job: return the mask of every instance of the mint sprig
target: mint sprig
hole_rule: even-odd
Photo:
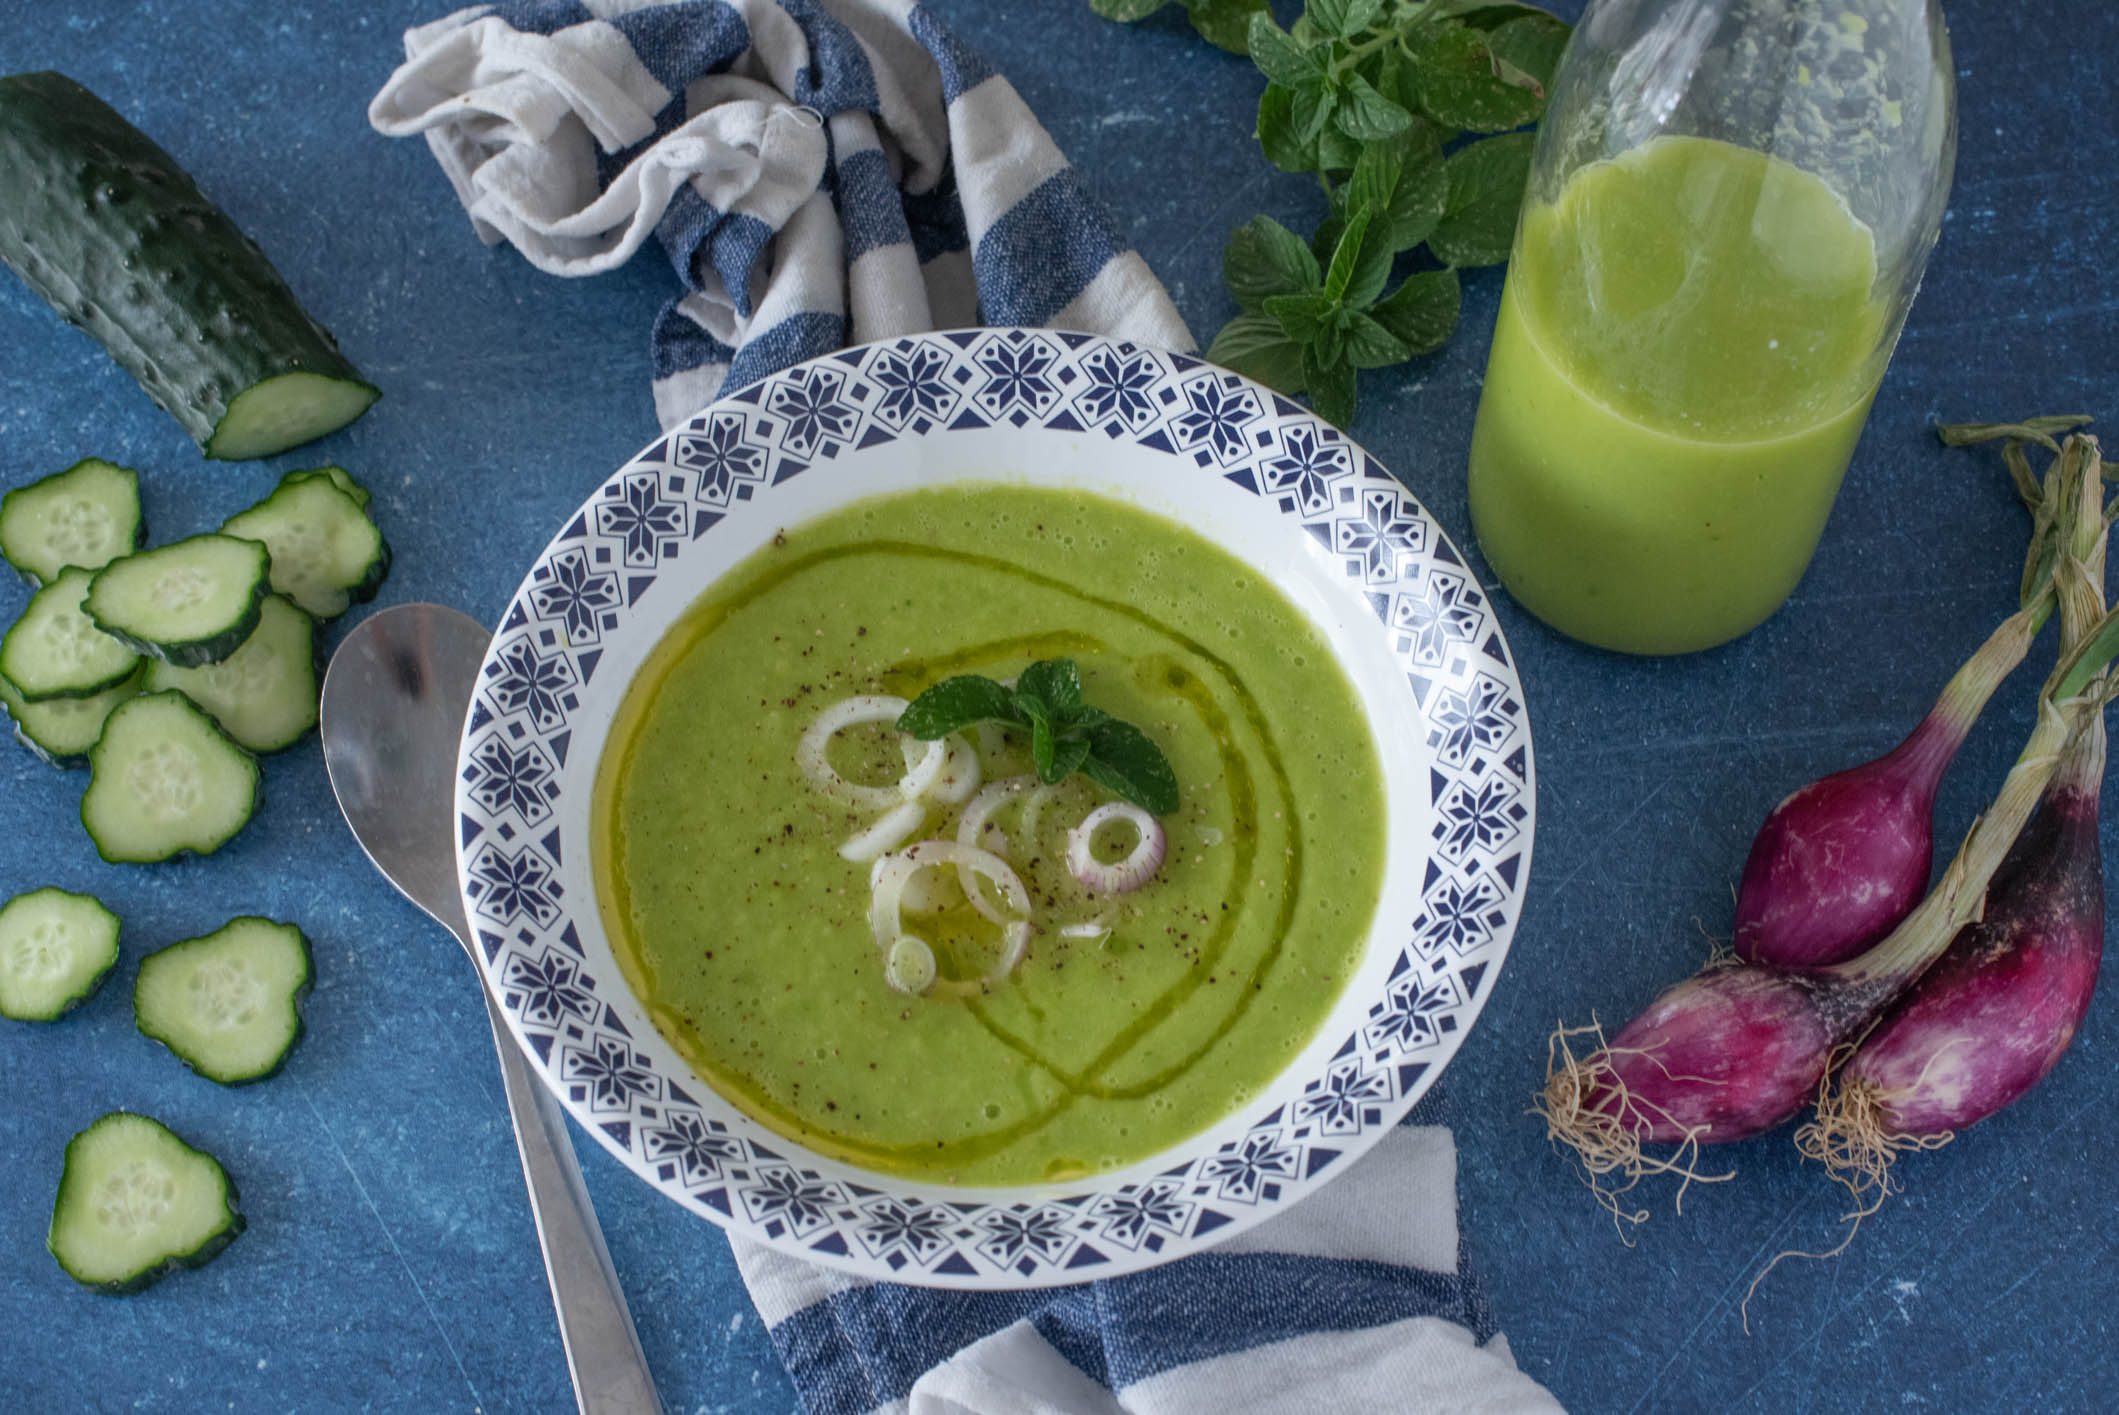
[[[1242,311],[1215,336],[1207,357],[1289,395],[1306,394],[1320,415],[1344,426],[1354,413],[1357,371],[1394,365],[1434,352],[1454,333],[1461,304],[1457,270],[1505,262],[1528,174],[1532,125],[1541,114],[1570,27],[1539,8],[1509,0],[1308,0],[1304,14],[1283,31],[1261,0],[1185,0],[1198,28],[1205,10],[1226,30],[1240,14],[1245,27],[1241,47],[1210,34],[1222,46],[1243,49],[1268,81],[1260,98],[1255,134],[1267,158],[1283,170],[1317,175],[1330,210],[1308,242],[1269,217],[1257,216],[1231,234],[1224,256],[1224,280]],[[1090,0],[1098,14],[1130,22],[1160,9],[1167,0]],[[1403,257],[1417,266],[1393,287],[1390,280]]]
[[[1078,666],[1069,658],[1034,662],[1018,676],[1013,688],[980,675],[962,675],[943,680],[918,695],[897,721],[897,729],[921,740],[934,740],[986,721],[1030,730],[1032,758],[1039,780],[1053,785],[1078,772],[1125,800],[1158,816],[1174,812],[1180,803],[1176,778],[1162,750],[1138,728],[1084,702]]]
[[[1090,8],[1105,19],[1128,23],[1147,18],[1174,3],[1182,6],[1195,30],[1210,42],[1233,53],[1245,53],[1249,18],[1254,14],[1267,10],[1269,0],[1090,0]]]

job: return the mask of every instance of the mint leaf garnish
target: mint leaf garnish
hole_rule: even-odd
[[[1082,703],[1082,687],[1077,667],[1071,659],[1054,659],[1032,663],[1018,676],[1016,687],[1017,699],[1032,698],[1041,701],[1049,715],[1057,715]]]
[[[973,674],[949,678],[928,689],[913,701],[897,722],[897,730],[923,740],[935,740],[982,721],[1023,722],[1015,708],[1013,694],[999,683]]]
[[[1179,804],[1179,791],[1174,772],[1161,749],[1139,729],[1123,721],[1112,718],[1089,731],[1090,753],[1081,768],[1083,773],[1118,796],[1158,816],[1174,812]]]
[[[1031,753],[1034,766],[1039,777],[1045,784],[1054,784],[1061,778],[1054,774],[1056,758],[1057,740],[1049,714],[1040,700],[1017,692],[1015,706],[1030,726],[1032,733]]]
[[[1179,798],[1175,775],[1161,749],[1138,728],[1082,701],[1082,685],[1077,665],[1070,659],[1033,662],[1018,675],[1013,690],[996,681],[971,674],[950,678],[920,693],[898,720],[897,729],[922,740],[934,740],[986,720],[1030,731],[1031,756],[1040,781],[1053,785],[1078,772],[1127,801],[1157,815],[1176,810]]]
[[[1049,769],[1040,778],[1048,784],[1054,784],[1083,769],[1091,754],[1091,743],[1084,737],[1069,737],[1056,742],[1052,762]]]

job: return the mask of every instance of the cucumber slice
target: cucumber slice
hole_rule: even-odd
[[[16,896],[0,908],[0,1016],[23,1021],[54,1021],[92,995],[118,960],[119,917],[93,897],[49,887]]]
[[[271,551],[271,587],[320,620],[343,614],[351,603],[372,598],[387,572],[391,553],[380,532],[354,498],[326,477],[285,482],[261,503],[227,520],[221,534],[262,541]]]
[[[143,542],[144,531],[137,472],[90,457],[60,472],[0,497],[0,555],[34,583],[47,583],[69,566],[95,570],[132,551]]]
[[[149,663],[145,678],[145,691],[177,690],[211,715],[235,742],[254,753],[270,753],[292,746],[318,724],[319,688],[314,646],[315,621],[279,595],[269,595],[263,600],[258,627],[237,651],[221,662],[195,668],[181,668],[158,661]]]
[[[138,1292],[177,1267],[199,1267],[222,1251],[245,1227],[234,1186],[216,1158],[189,1145],[157,1120],[120,1110],[105,1115],[69,1141],[47,1241],[48,1249],[66,1274],[86,1286],[110,1293]]]
[[[167,691],[137,697],[116,707],[91,755],[91,778],[81,804],[82,820],[103,859],[113,863],[148,863],[167,859],[181,853],[211,854],[239,832],[254,813],[260,792],[258,762],[223,733],[213,720],[180,693]]]
[[[298,926],[245,916],[208,935],[172,944],[141,961],[134,992],[135,1023],[141,1033],[161,1043],[199,1074],[226,1086],[261,1080],[279,1070],[301,1035],[300,1003],[313,978],[309,945]]]
[[[124,558],[96,573],[84,607],[101,630],[141,653],[179,667],[190,668],[221,661],[235,652],[257,628],[270,576],[270,554],[261,542],[208,533]]]
[[[87,698],[58,698],[36,703],[27,702],[7,679],[0,677],[0,704],[14,722],[16,737],[36,755],[57,768],[85,767],[89,752],[100,737],[105,721],[116,706],[140,693],[144,675],[136,673],[115,688]]]
[[[353,499],[358,507],[365,512],[368,508],[372,499],[369,491],[341,467],[335,465],[318,468],[291,471],[284,475],[280,484],[284,486],[321,478],[330,482]]]
[[[332,360],[347,370],[342,374],[291,371],[256,382],[233,398],[204,446],[206,456],[219,460],[245,460],[268,457],[319,438],[357,420],[381,396],[374,386],[360,380],[351,365],[338,356],[335,342],[328,343]],[[320,335],[321,325],[311,325]]]
[[[0,641],[0,674],[9,680],[23,699],[33,703],[62,698],[87,698],[113,689],[135,673],[140,663],[133,649],[99,629],[83,606],[96,573],[83,569],[66,569],[33,596],[21,616]]]
[[[329,333],[307,314],[264,255],[163,150],[80,84],[47,71],[0,77],[0,257],[36,292],[97,340],[212,458],[269,456],[335,430],[361,415],[379,395],[341,354]]]

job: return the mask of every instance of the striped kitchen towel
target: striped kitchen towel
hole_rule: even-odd
[[[424,135],[484,240],[509,242],[542,271],[585,276],[621,265],[653,234],[671,260],[684,289],[660,314],[652,335],[656,411],[669,427],[720,393],[838,347],[923,330],[985,324],[1050,325],[1186,351],[1193,341],[1160,283],[1116,231],[1011,85],[914,0],[508,0],[462,10],[405,33],[406,60],[369,106],[370,123],[387,136]]]
[[[739,1268],[811,1415],[1247,1415],[1251,1412],[1544,1414],[1562,1407],[1516,1366],[1476,1281],[1465,1267],[1456,1216],[1456,1153],[1439,1090],[1349,1171],[1293,1208],[1203,1253],[1137,1275],[1036,1292],[972,1294],[875,1283],[837,1273],[746,1241],[734,1242]]]
[[[386,135],[423,133],[484,239],[509,241],[541,270],[583,276],[619,265],[654,234],[685,287],[657,319],[653,341],[657,413],[667,426],[719,393],[846,343],[979,323],[1058,326],[1184,350],[1192,341],[1160,283],[1115,231],[1013,89],[914,0],[508,0],[459,12],[406,34],[407,60],[372,103],[369,118]],[[1152,1271],[1077,1287],[1025,1293],[964,1293],[862,1281],[744,1241],[734,1244],[744,1278],[811,1415],[882,1411],[992,1415],[1280,1411],[1548,1412],[1558,1405],[1516,1367],[1460,1254],[1454,1140],[1433,1094],[1403,1126],[1319,1195],[1209,1252]]]

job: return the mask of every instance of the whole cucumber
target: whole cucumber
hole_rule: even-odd
[[[58,73],[42,72],[0,77],[0,259],[70,322],[90,332],[211,457],[237,459],[268,456],[334,431],[358,418],[380,395],[342,354],[332,336],[305,311],[269,261],[168,154],[82,85]]]

